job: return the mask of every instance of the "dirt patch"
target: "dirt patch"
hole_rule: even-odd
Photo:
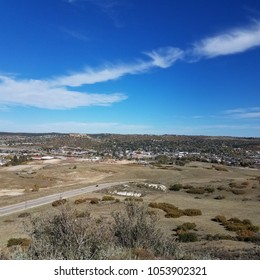
[[[17,196],[22,195],[24,194],[24,190],[18,189],[11,189],[13,190],[7,189],[0,189],[0,196]]]

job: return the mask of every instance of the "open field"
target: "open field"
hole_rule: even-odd
[[[138,165],[133,163],[126,164],[114,163],[89,163],[81,161],[35,161],[28,164],[11,167],[4,167],[0,169],[1,186],[0,191],[0,207],[13,204],[64,191],[109,182],[131,182],[85,194],[67,199],[67,205],[79,212],[88,211],[92,216],[110,219],[110,212],[122,208],[125,198],[134,195],[140,197],[146,205],[153,203],[166,203],[174,205],[183,211],[187,209],[196,209],[201,211],[201,215],[191,216],[185,215],[175,218],[165,217],[166,211],[156,208],[150,208],[158,215],[160,227],[169,235],[176,235],[176,228],[184,223],[195,223],[196,227],[190,231],[198,236],[198,241],[190,243],[182,243],[183,248],[191,251],[204,249],[209,252],[216,250],[225,250],[233,256],[237,254],[243,257],[243,252],[257,251],[256,255],[249,254],[248,258],[259,258],[259,244],[234,240],[222,240],[222,238],[213,238],[217,235],[235,237],[236,231],[229,231],[222,225],[211,219],[219,215],[224,216],[228,219],[236,217],[241,220],[249,219],[254,226],[260,226],[260,195],[259,170],[235,167],[220,168],[208,163],[191,162],[183,167],[172,165],[158,167]],[[4,247],[10,238],[27,237],[24,222],[28,221],[31,216],[49,215],[60,210],[48,204],[40,207],[24,210],[28,215],[20,216],[21,212],[6,216],[0,217],[0,246]],[[182,184],[178,191],[168,190],[171,185]],[[102,201],[103,196],[114,196],[118,200]],[[90,198],[98,198],[101,200],[96,204],[90,204]],[[76,199],[83,199],[83,203],[75,204]]]

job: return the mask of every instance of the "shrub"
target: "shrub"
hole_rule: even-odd
[[[197,188],[194,187],[189,189],[185,192],[192,194],[203,194],[207,191],[205,189],[201,187],[197,187]]]
[[[219,195],[215,197],[214,198],[214,199],[218,200],[222,200],[225,199],[225,196],[223,195]]]
[[[206,238],[208,240],[233,240],[234,238],[232,236],[228,235],[220,234],[216,234],[214,235],[208,234]]]
[[[143,199],[139,197],[128,197],[124,199],[126,200],[124,201],[133,202],[143,202]]]
[[[149,206],[153,208],[157,208],[162,210],[167,213],[166,214],[165,217],[168,218],[176,218],[180,217],[184,215],[182,210],[178,209],[179,208],[171,204],[167,203],[150,203]]]
[[[194,223],[187,222],[185,223],[181,224],[183,225],[178,226],[176,230],[180,230],[185,231],[192,230],[196,228],[196,224]]]
[[[18,246],[20,246],[24,248],[28,247],[30,244],[31,240],[26,238],[10,238],[7,243],[7,247]]]
[[[183,212],[184,215],[189,216],[197,216],[202,215],[202,213],[200,209],[185,209]]]
[[[90,200],[90,198],[78,198],[80,199],[76,199],[74,202],[74,204],[77,204],[75,205],[79,204],[84,203],[88,200]]]
[[[178,240],[181,242],[196,242],[198,239],[197,234],[193,232],[183,232],[185,233],[180,233],[178,236]]]
[[[227,172],[228,170],[228,169],[222,166],[220,166],[212,165],[213,168],[218,171],[223,171]]]
[[[244,190],[236,189],[232,189],[231,192],[236,195],[242,195],[246,193]]]
[[[241,221],[239,218],[235,217],[233,218],[231,218],[222,223],[222,225],[224,225],[226,229],[227,230],[236,232],[238,241],[241,241],[258,242],[257,234],[255,234],[259,231],[259,227],[252,224],[252,223],[249,219],[245,219]],[[219,220],[215,218],[214,220],[217,221]]]
[[[220,186],[216,188],[220,191],[226,191],[227,189],[227,188],[223,186]]]
[[[141,260],[151,260],[155,259],[155,257],[153,253],[149,250],[144,248],[135,248],[132,253],[133,253],[134,259]]]
[[[169,190],[172,191],[180,191],[181,187],[182,189],[182,184],[172,184],[174,185],[170,185]]]
[[[170,210],[165,216],[165,218],[178,218],[184,215],[183,212],[184,211],[178,210]]]
[[[111,214],[114,220],[114,226],[116,242],[119,246],[127,248],[148,248],[156,256],[160,255],[164,257],[174,255],[176,250],[176,245],[170,237],[165,236],[157,226],[157,217],[153,215],[148,215],[148,210],[142,203],[142,205],[134,203],[127,203],[124,211],[118,211]]]
[[[219,223],[223,225],[225,225],[227,221],[226,217],[222,215],[217,215],[216,217],[212,219],[214,221]]]
[[[60,199],[52,202],[52,206],[55,207],[65,204],[67,201],[66,199]]]
[[[31,190],[33,192],[38,192],[40,188],[37,184],[34,184]]]
[[[112,232],[110,226],[104,223],[98,223],[96,219],[89,216],[87,216],[79,220],[76,213],[68,208],[63,207],[58,214],[46,217],[38,217],[31,220],[31,230],[29,234],[32,240],[27,253],[29,259],[39,259],[46,260],[50,259],[65,260],[96,259],[106,259],[108,255],[108,248],[112,239]]]
[[[11,223],[15,221],[11,219],[7,219],[3,221],[6,223]]]
[[[181,188],[186,189],[190,189],[195,188],[191,185],[187,184],[188,185],[185,185]]]
[[[111,201],[115,200],[115,197],[107,195],[108,196],[103,196],[102,201]]]
[[[28,217],[32,215],[31,214],[27,212],[24,212],[20,214],[17,216],[20,218]]]
[[[212,187],[206,187],[205,190],[207,193],[211,193],[215,192],[215,189]]]
[[[157,208],[162,210],[166,212],[165,218],[178,218],[184,215],[189,216],[193,216],[202,215],[201,210],[197,209],[190,209],[182,210],[175,206],[169,203],[150,203],[149,206],[153,208]]]
[[[90,217],[90,213],[87,211],[83,211],[81,212],[75,211],[75,214],[76,218],[81,218]]]
[[[99,198],[92,198],[91,197],[90,204],[98,204],[100,200]]]

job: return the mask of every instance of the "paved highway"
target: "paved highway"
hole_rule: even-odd
[[[108,188],[115,185],[127,183],[128,182],[115,182],[111,183],[105,183],[97,185],[93,185],[78,189],[76,189],[59,193],[27,201],[7,206],[3,207],[0,208],[0,216],[8,215],[17,212],[47,204],[51,203],[56,200],[63,198],[67,198],[87,193],[92,192],[106,188]]]

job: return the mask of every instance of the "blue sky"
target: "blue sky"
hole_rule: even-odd
[[[255,0],[101,0],[1,0],[0,8],[0,131],[21,132],[54,132],[105,133],[171,134],[260,137],[260,1]]]

